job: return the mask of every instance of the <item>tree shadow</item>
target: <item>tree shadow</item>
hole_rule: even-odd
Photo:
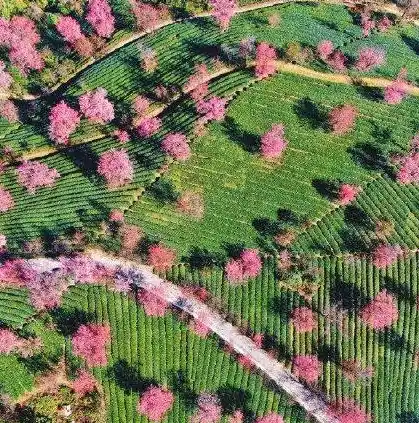
[[[392,172],[382,148],[367,142],[357,143],[354,147],[349,147],[348,151],[356,163],[368,170],[376,171],[380,171],[392,177]]]
[[[281,360],[289,361],[293,358],[291,352],[288,347],[285,343],[280,343],[277,338],[278,337],[268,334],[264,334],[264,348],[268,351],[272,350],[276,352],[278,352],[277,353]]]
[[[341,360],[340,361],[341,353],[339,347],[336,345],[331,345],[324,343],[320,343],[317,347],[317,353],[319,360],[323,362],[323,363],[330,362],[337,364],[339,364]]]
[[[257,232],[263,237],[271,237],[275,235],[276,235],[283,225],[281,222],[269,218],[263,217],[259,218],[257,218],[252,220],[252,225]]]
[[[226,252],[228,257],[234,258],[238,258],[243,250],[245,249],[245,244],[243,243],[223,243],[222,247]]]
[[[363,238],[355,227],[344,227],[338,231],[339,235],[342,240],[342,250],[353,253],[369,253],[371,249],[371,242],[369,239]]]
[[[190,249],[189,255],[186,259],[191,267],[195,269],[199,269],[210,268],[216,266],[220,266],[226,259],[226,255],[220,252],[212,252],[205,248],[195,246]]]
[[[383,279],[383,287],[388,291],[394,294],[399,298],[413,306],[416,306],[417,298],[412,291],[409,285],[399,283],[391,277],[385,276]]]
[[[293,211],[288,209],[280,208],[277,211],[277,216],[279,221],[290,224],[297,224],[301,223],[301,217]]]
[[[125,359],[119,359],[113,366],[107,370],[108,376],[114,380],[117,384],[120,387],[126,392],[134,391],[140,393],[144,392],[150,385],[158,385],[155,381],[151,379],[144,379],[140,377],[138,372],[133,366],[129,365]]]
[[[337,278],[335,284],[332,285],[330,289],[330,301],[335,304],[339,304],[343,309],[350,311],[356,311],[363,307],[368,301],[366,297],[359,288],[352,284],[347,282],[340,278]]]
[[[419,55],[419,40],[416,39],[412,37],[405,35],[402,34],[401,37],[406,46],[407,46],[417,55]]]
[[[381,102],[383,99],[383,93],[381,89],[376,87],[369,87],[355,82],[354,85],[356,89],[357,92],[364,98],[371,101],[377,102]]]
[[[232,117],[227,116],[223,124],[223,129],[230,139],[237,144],[246,151],[250,153],[257,153],[260,149],[260,137],[247,131],[246,131],[239,126]]]
[[[293,304],[295,299],[292,293],[287,290],[282,291],[280,297],[279,294],[268,300],[268,307],[270,311],[278,315],[283,322],[288,322],[293,308],[298,306],[297,304]],[[303,305],[303,299],[298,299],[302,303],[299,305]]]
[[[400,423],[419,423],[419,415],[414,412],[410,411],[406,412],[403,412],[399,414],[397,414],[397,422]]]
[[[380,345],[387,346],[395,351],[399,351],[406,350],[413,353],[412,349],[406,341],[402,335],[398,334],[393,328],[388,328],[384,330],[379,332],[378,333],[378,341]]]
[[[193,56],[199,55],[200,56],[204,56],[208,58],[218,58],[221,54],[220,45],[215,43],[205,42],[201,41],[199,42],[189,39],[185,41],[186,46]],[[204,21],[204,26],[209,26],[214,29],[212,22],[208,21]],[[204,28],[200,27],[200,31]]]
[[[220,400],[222,408],[224,413],[231,414],[237,409],[241,409],[246,415],[250,412],[246,408],[246,403],[250,400],[251,396],[249,392],[242,389],[228,385],[221,387],[217,390],[217,394]]]
[[[356,205],[351,204],[346,206],[344,210],[344,218],[346,223],[369,230],[374,230],[374,223],[366,212]]]
[[[156,200],[160,203],[165,204],[172,203],[176,202],[179,197],[179,193],[171,180],[160,178],[153,184],[147,189],[147,193],[149,194]]]
[[[178,370],[170,373],[169,377],[170,383],[176,396],[180,399],[185,406],[188,411],[193,410],[196,406],[198,395],[189,387],[187,379],[185,374],[183,370]]]
[[[299,100],[294,106],[294,110],[300,119],[308,123],[312,129],[325,128],[325,123],[327,120],[327,113],[323,110],[308,97],[306,97]]]
[[[59,332],[60,332],[65,336],[70,336],[75,333],[80,326],[88,323],[94,321],[94,315],[85,311],[80,309],[75,309],[59,308],[49,312]]]
[[[72,161],[74,165],[78,167],[84,176],[92,180],[97,180],[97,168],[99,159],[98,154],[93,151],[90,145],[84,144],[85,145],[76,146],[72,148],[66,148],[61,150],[60,153],[61,154]]]
[[[336,199],[339,186],[339,184],[337,181],[333,181],[324,179],[313,179],[312,181],[312,185],[316,190],[319,194],[330,201],[332,201]]]

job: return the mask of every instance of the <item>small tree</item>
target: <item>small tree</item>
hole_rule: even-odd
[[[206,64],[202,63],[203,64],[199,64],[195,65],[195,70],[194,74],[190,76],[188,80],[183,87],[183,91],[186,93],[191,91],[195,89],[199,86],[205,83],[210,77]]]
[[[351,105],[344,105],[335,107],[329,114],[328,121],[330,127],[334,134],[342,135],[350,131],[354,127],[356,118],[358,113],[357,109]]]
[[[339,189],[338,194],[338,201],[340,205],[346,205],[350,203],[355,200],[356,197],[360,191],[360,187],[354,185],[348,184],[342,184]]]
[[[12,76],[6,71],[6,67],[3,61],[0,60],[0,89],[8,90],[12,84],[13,80]]]
[[[138,413],[146,416],[150,420],[156,422],[160,422],[171,408],[173,406],[174,398],[173,393],[166,388],[154,386],[150,386],[141,396],[138,403],[137,409]]]
[[[305,382],[312,383],[318,380],[321,372],[321,364],[317,357],[313,355],[300,355],[293,358],[293,373],[298,377],[305,381]]]
[[[137,296],[137,300],[144,308],[145,314],[149,316],[158,317],[163,317],[166,313],[168,309],[168,304],[162,297],[162,291],[156,288],[156,289],[152,291],[148,290],[142,290],[138,292]]]
[[[79,103],[80,109],[84,116],[90,121],[94,123],[99,123],[103,124],[112,121],[114,118],[114,108],[111,102],[106,98],[107,94],[106,90],[102,88],[97,88],[96,90],[88,92],[83,95],[79,98]]]
[[[376,330],[381,330],[392,325],[398,318],[398,311],[396,299],[385,290],[380,291],[374,299],[361,310],[360,315],[361,320],[367,325]]]
[[[164,139],[162,143],[162,149],[168,154],[175,159],[180,161],[184,161],[188,159],[191,155],[191,151],[185,135],[180,133],[169,133]]]
[[[22,340],[13,332],[9,329],[0,329],[0,354],[10,354],[14,352],[18,349],[19,349],[22,344]]]
[[[227,279],[230,283],[235,284],[240,283],[249,278],[253,278],[259,275],[262,267],[262,262],[258,250],[254,249],[244,249],[240,255],[238,259],[230,259],[227,263],[225,267],[225,272]]]
[[[260,417],[256,420],[256,423],[284,423],[283,417],[276,413],[271,413],[264,416]]]
[[[389,17],[387,16],[383,16],[377,23],[377,29],[381,32],[386,32],[393,24],[393,23]]]
[[[72,46],[78,55],[84,58],[91,58],[94,53],[94,48],[93,44],[87,37],[83,36],[84,37],[79,38]]]
[[[397,259],[403,252],[399,245],[395,245],[393,246],[384,244],[380,244],[373,250],[372,255],[372,260],[374,265],[379,268],[384,268],[391,265],[396,262]]]
[[[199,318],[197,319],[192,319],[189,323],[189,329],[197,335],[202,338],[206,338],[211,331],[211,329],[205,324],[206,323]]]
[[[142,117],[145,113],[148,108],[149,108],[150,104],[149,100],[145,97],[140,95],[134,99],[133,103],[132,108],[137,117]]]
[[[158,58],[154,50],[150,48],[145,48],[140,51],[140,56],[141,66],[144,71],[148,73],[154,72],[155,70],[158,66]]]
[[[197,103],[196,108],[198,113],[202,114],[205,121],[209,121],[213,120],[220,121],[224,119],[226,111],[227,100],[219,97],[214,96],[207,100],[201,100]]]
[[[407,76],[407,72],[406,68],[402,68],[397,77],[390,85],[385,88],[384,93],[384,100],[389,104],[399,104],[408,94],[408,86],[406,80]]]
[[[124,224],[121,225],[119,232],[121,237],[121,241],[122,253],[126,255],[132,255],[138,247],[140,242],[144,235],[143,231],[139,227],[135,225]]]
[[[84,37],[83,33],[82,33],[80,25],[73,17],[69,16],[60,16],[56,23],[56,28],[59,33],[65,40],[69,44],[73,45],[80,39]]]
[[[280,157],[288,144],[288,143],[284,136],[284,126],[281,124],[272,125],[271,129],[262,136],[261,141],[261,154],[264,158],[271,159]]]
[[[157,270],[164,270],[168,267],[172,266],[176,258],[176,254],[175,251],[167,247],[160,243],[159,244],[155,244],[149,247],[148,252],[148,264]]]
[[[106,345],[110,340],[110,329],[108,325],[89,324],[81,325],[72,337],[72,346],[74,354],[84,358],[89,366],[95,366],[106,365],[107,361],[106,352]]]
[[[419,183],[419,152],[411,152],[410,154],[400,160],[400,167],[397,173],[396,178],[398,182],[402,184]]]
[[[1,187],[0,188],[0,212],[5,212],[13,208],[15,204],[14,200],[10,192],[5,189]]]
[[[191,423],[216,423],[220,421],[222,413],[222,408],[220,404],[219,398],[215,395],[207,393],[201,393],[198,398],[198,410],[194,414],[191,419]]]
[[[51,110],[49,117],[49,135],[52,140],[58,145],[63,144],[68,144],[69,140],[69,136],[74,132],[80,122],[80,118],[79,113],[70,107],[63,101],[54,106]]]
[[[109,188],[115,188],[123,186],[131,182],[134,176],[134,169],[127,153],[125,150],[111,150],[104,153],[100,156],[97,170],[100,175],[104,177]]]
[[[385,62],[385,54],[384,50],[372,47],[363,47],[359,52],[358,58],[355,64],[355,69],[364,72],[369,71],[381,65]]]
[[[114,31],[115,27],[115,19],[112,13],[112,9],[109,5],[107,0],[88,0],[88,12],[86,16],[86,20],[90,23],[96,32],[100,37],[109,38]]]
[[[276,65],[277,55],[275,49],[265,42],[262,42],[257,46],[256,51],[256,59],[255,74],[257,78],[262,79],[267,77],[275,73],[276,69]]]
[[[155,117],[143,117],[145,118],[141,119],[137,127],[137,131],[140,136],[146,138],[150,137],[158,132],[161,126],[161,121],[159,118]]]
[[[17,122],[19,119],[19,113],[17,108],[13,101],[9,100],[0,100],[0,117],[1,117],[11,123]]]
[[[72,383],[72,388],[76,394],[79,398],[83,397],[89,393],[93,392],[96,388],[96,380],[91,373],[84,369],[80,369],[77,374],[76,379]]]
[[[29,193],[34,194],[38,188],[43,187],[50,187],[54,186],[56,181],[60,176],[59,172],[53,168],[49,168],[46,164],[36,161],[25,161],[17,168],[18,180],[19,184],[27,189]]]
[[[362,32],[365,37],[369,36],[371,32],[376,26],[376,22],[372,19],[370,10],[366,7],[361,13],[360,17],[361,19],[361,24]]]
[[[220,27],[222,31],[225,31],[229,26],[231,20],[237,11],[238,7],[236,0],[210,0],[209,3],[212,8],[212,15]]]
[[[161,9],[158,8],[149,3],[143,3],[142,1],[134,0],[131,2],[132,6],[134,15],[136,19],[138,29],[141,31],[146,31],[154,29],[160,22],[162,18]]]
[[[309,332],[313,330],[313,329],[317,327],[317,321],[313,312],[310,308],[303,306],[302,307],[298,307],[293,310],[291,316],[291,321],[296,331],[301,333],[305,332]]]
[[[363,380],[371,378],[374,374],[374,369],[372,366],[368,367],[363,367],[361,363],[357,362],[354,358],[353,360],[347,359],[349,360],[343,360],[341,366],[342,364],[342,372],[345,377],[352,382],[356,382],[358,380]]]
[[[328,40],[322,40],[317,46],[317,53],[320,59],[326,62],[334,51],[335,49],[333,44],[332,41]]]
[[[334,417],[340,423],[367,423],[371,421],[371,416],[363,410],[352,400],[346,399],[340,401],[329,407],[329,411],[330,415]]]

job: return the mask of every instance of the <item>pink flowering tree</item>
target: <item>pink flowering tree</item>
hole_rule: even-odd
[[[267,77],[275,73],[276,69],[276,65],[277,55],[275,49],[265,42],[262,42],[257,46],[256,51],[256,55],[255,62],[256,60],[255,70],[255,74],[257,78],[262,79]]]
[[[212,8],[212,15],[220,27],[222,31],[225,31],[229,26],[231,20],[237,11],[238,7],[236,0],[210,0],[209,3]]]
[[[6,66],[3,61],[0,60],[0,89],[7,90],[9,89],[13,81],[13,79],[11,75],[6,71]]]
[[[398,313],[397,302],[395,298],[385,290],[381,290],[374,298],[374,299],[361,310],[360,315],[361,320],[367,325],[376,330],[382,330],[392,325],[398,318]]]
[[[381,65],[385,62],[385,51],[378,48],[370,47],[363,47],[359,52],[358,57],[355,63],[355,69],[359,71],[364,72],[369,71]]]
[[[145,97],[140,95],[134,99],[132,106],[132,108],[137,117],[142,117],[148,108],[149,108],[150,104],[149,100]]]
[[[25,161],[17,167],[17,175],[18,183],[27,189],[29,193],[33,194],[41,187],[50,187],[54,186],[56,181],[60,176],[57,170],[53,168],[49,168],[46,164],[36,161]]]
[[[172,133],[167,135],[164,139],[162,143],[162,149],[168,154],[175,159],[180,161],[184,161],[188,159],[191,155],[191,151],[185,135],[180,133]]]
[[[370,10],[366,9],[360,13],[360,20],[362,32],[365,37],[369,36],[371,32],[376,26],[376,22],[372,19]]]
[[[22,340],[13,332],[9,329],[0,329],[0,354],[10,354],[17,351],[21,346],[22,344]]]
[[[137,129],[138,134],[142,137],[146,138],[150,137],[158,132],[161,126],[161,120],[157,117],[145,117],[140,120],[140,121],[136,129]]]
[[[328,122],[329,126],[334,134],[341,135],[345,134],[351,130],[354,127],[356,118],[358,113],[357,109],[351,105],[341,105],[343,106],[338,106],[332,109],[328,117]]]
[[[20,259],[13,259],[11,260],[7,260],[0,268],[0,281],[10,286],[20,287],[25,286],[29,282],[37,277],[37,272],[31,268],[27,261]]]
[[[399,164],[400,166],[396,176],[397,181],[402,184],[419,183],[419,152],[415,152],[413,151],[405,157],[402,157]]]
[[[315,317],[314,313],[310,308],[303,306],[295,308],[292,312],[290,320],[296,331],[301,333],[305,332],[309,332],[313,330],[313,329],[317,327],[317,320]]]
[[[235,410],[233,414],[228,418],[228,423],[243,423],[244,421],[244,413],[240,410]]]
[[[121,187],[131,182],[134,176],[134,170],[133,165],[129,158],[128,153],[124,150],[111,150],[100,155],[97,171],[106,181],[108,188],[116,188]]]
[[[141,396],[138,403],[137,408],[137,412],[145,416],[150,420],[154,422],[159,422],[163,420],[168,411],[172,408],[174,400],[174,396],[172,392],[166,388],[161,387],[157,386],[150,386]]]
[[[346,70],[346,63],[347,59],[343,53],[339,50],[334,48],[333,43],[329,40],[323,40],[318,44],[317,49],[317,54],[321,60],[327,64],[330,68],[338,72],[342,72]]]
[[[95,391],[96,387],[96,380],[91,373],[84,369],[78,371],[76,379],[71,384],[72,388],[76,394],[79,398],[83,397],[89,393]]]
[[[175,251],[167,247],[160,243],[159,244],[155,244],[149,247],[148,252],[148,259],[147,261],[150,266],[157,270],[164,270],[167,268],[172,266],[176,258],[176,254]]]
[[[80,25],[77,20],[70,16],[60,16],[56,23],[56,28],[59,34],[63,37],[65,41],[71,45],[75,44],[78,40],[84,37]]]
[[[335,418],[339,423],[369,423],[371,420],[371,416],[363,410],[352,400],[344,399],[329,407],[329,414]]]
[[[64,144],[68,144],[69,140],[69,136],[75,131],[80,122],[80,116],[78,112],[70,107],[63,101],[61,101],[52,108],[49,117],[49,135],[52,140],[58,145]]]
[[[142,230],[138,226],[126,224],[125,223],[121,225],[119,232],[121,237],[121,252],[125,255],[132,255],[138,247],[139,244],[144,235]]]
[[[91,24],[95,31],[100,37],[109,38],[115,30],[115,19],[112,13],[112,10],[107,0],[89,0],[87,7],[88,11],[86,16],[86,20]]]
[[[395,263],[398,257],[404,253],[399,245],[395,245],[379,244],[372,252],[372,260],[374,265],[379,268],[385,268]]]
[[[281,124],[272,125],[271,129],[267,132],[261,137],[261,146],[260,148],[262,157],[269,159],[274,159],[280,157],[283,153],[288,143],[284,135],[284,126]]]
[[[222,414],[222,409],[219,398],[216,395],[204,392],[199,395],[198,400],[198,410],[194,414],[191,419],[191,423],[216,423],[220,421]]]
[[[226,263],[225,270],[225,274],[228,281],[233,284],[238,284],[249,278],[254,278],[260,274],[262,267],[262,261],[259,255],[258,250],[254,249],[244,249],[240,255],[237,259],[231,259]]]
[[[168,309],[168,304],[163,298],[163,294],[157,287],[153,291],[147,290],[140,290],[137,295],[137,300],[144,308],[145,313],[147,316],[158,317],[163,317],[166,313]]]
[[[192,331],[197,335],[202,338],[206,338],[211,331],[211,330],[207,323],[208,319],[208,314],[204,312],[200,312],[197,318],[191,319],[189,323],[189,329]]]
[[[116,129],[113,133],[112,135],[121,143],[119,144],[126,144],[129,140],[130,142],[130,137],[129,133],[125,130],[121,129]]]
[[[204,121],[209,121],[213,120],[220,121],[224,119],[226,111],[227,100],[216,96],[214,96],[207,100],[200,100],[196,105],[197,112],[203,116]]]
[[[335,49],[333,44],[332,41],[328,40],[324,40],[318,43],[316,51],[320,59],[326,62],[334,51]]]
[[[147,31],[156,28],[158,24],[162,21],[163,16],[162,9],[149,3],[145,3],[141,1],[137,0],[133,0],[131,3],[133,12],[136,19],[138,29],[141,31]]]
[[[94,123],[108,123],[114,119],[114,109],[113,105],[107,98],[107,91],[102,88],[97,88],[96,90],[86,93],[79,98],[79,104],[80,110],[85,117],[90,121]]]
[[[391,104],[399,104],[408,94],[408,85],[406,81],[407,76],[407,72],[406,68],[402,68],[399,73],[396,79],[389,85],[385,88],[384,93],[384,99],[386,103]]]
[[[338,196],[338,203],[341,205],[346,205],[350,203],[355,200],[356,197],[360,191],[360,187],[354,185],[348,184],[343,184],[339,187]]]
[[[377,29],[381,32],[386,32],[393,24],[392,20],[388,17],[387,16],[383,16],[377,23]]]
[[[194,74],[189,77],[188,81],[184,84],[183,89],[184,92],[189,92],[195,89],[202,84],[204,84],[210,77],[210,75],[207,66],[204,63],[195,65],[195,70]]]
[[[321,363],[316,356],[312,355],[299,355],[294,357],[292,362],[293,364],[293,373],[298,377],[308,383],[312,383],[318,380],[321,373]]]
[[[0,212],[5,212],[13,208],[15,204],[14,200],[10,192],[0,186]]]
[[[106,365],[107,361],[106,352],[106,346],[110,339],[110,329],[108,325],[88,324],[79,327],[79,328],[72,337],[72,346],[74,354],[75,354],[83,358],[89,366],[97,366]]]
[[[0,100],[0,117],[1,117],[11,123],[17,122],[19,119],[19,113],[17,108],[13,101],[9,100]]]
[[[284,423],[283,417],[280,415],[276,413],[271,413],[264,416],[260,417],[256,420],[256,423]]]

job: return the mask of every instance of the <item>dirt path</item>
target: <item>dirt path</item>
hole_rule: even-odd
[[[137,286],[147,290],[151,290],[169,303],[187,313],[207,326],[239,354],[247,356],[255,367],[268,378],[275,382],[278,387],[284,391],[310,415],[314,417],[319,423],[338,423],[338,421],[327,412],[328,404],[325,398],[320,394],[311,390],[300,382],[279,362],[262,349],[257,347],[251,339],[241,334],[238,328],[228,322],[218,313],[194,297],[185,293],[177,286],[160,278],[152,272],[150,267],[131,261],[107,255],[97,250],[91,250],[85,253],[97,262],[110,268],[122,268],[130,271]],[[30,264],[39,271],[47,271],[59,267],[59,262],[51,259],[41,258],[29,260]]]

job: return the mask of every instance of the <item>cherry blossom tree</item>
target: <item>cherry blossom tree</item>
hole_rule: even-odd
[[[361,188],[357,186],[349,184],[343,184],[339,187],[338,196],[338,201],[340,205],[346,205],[350,203],[355,200],[356,197],[360,191]]]
[[[80,116],[78,112],[70,107],[63,101],[61,101],[52,108],[49,117],[49,135],[52,140],[58,145],[63,144],[68,144],[69,140],[69,136],[74,132],[80,122]]]
[[[122,252],[129,255],[133,254],[137,248],[140,242],[143,237],[143,232],[137,225],[122,224],[120,228],[121,242]]]
[[[162,18],[162,10],[155,6],[149,3],[146,3],[136,0],[131,1],[132,6],[134,15],[136,19],[138,29],[141,31],[146,31],[154,29],[161,22]]]
[[[317,327],[317,321],[313,312],[310,308],[303,306],[295,308],[292,312],[290,320],[294,327],[296,331],[301,333],[305,332],[309,332],[313,330],[313,329]]]
[[[37,272],[29,266],[29,264],[25,260],[21,259],[12,259],[6,261],[0,268],[0,281],[7,285],[21,287],[27,284],[27,282],[37,277]]]
[[[19,119],[19,113],[17,108],[13,101],[9,100],[0,100],[0,117],[1,117],[11,123],[17,122]]]
[[[352,400],[344,399],[329,407],[329,413],[340,423],[367,423],[371,421],[371,416],[363,410]]]
[[[277,55],[275,49],[265,42],[262,42],[257,46],[256,51],[256,59],[255,74],[257,78],[262,79],[267,77],[275,73],[276,69],[276,65]]]
[[[112,103],[106,98],[107,94],[106,90],[102,88],[97,88],[96,90],[88,92],[83,95],[79,98],[79,106],[81,111],[86,118],[90,121],[94,123],[106,123],[112,121],[114,118],[114,108]]]
[[[162,293],[158,290],[160,289],[156,288],[152,291],[148,290],[140,290],[137,295],[137,300],[144,308],[145,314],[148,316],[159,317],[163,317],[166,313],[168,309],[168,304],[162,297]]]
[[[43,187],[50,187],[54,186],[56,181],[60,176],[59,172],[55,168],[50,168],[45,164],[38,161],[25,161],[17,167],[18,181],[19,184],[27,189],[29,193],[34,194],[38,188]]]
[[[189,92],[195,89],[199,86],[205,83],[210,77],[210,75],[207,67],[206,64],[202,63],[203,64],[199,64],[195,65],[195,70],[194,74],[189,77],[188,81],[184,84],[183,89],[184,92]]]
[[[328,117],[328,122],[330,127],[334,134],[341,135],[345,134],[351,130],[354,127],[356,118],[358,113],[357,109],[354,106],[345,104],[347,105],[338,106],[332,109]]]
[[[134,169],[127,153],[125,150],[111,150],[101,154],[97,168],[98,172],[106,181],[108,188],[116,188],[121,187],[131,182],[134,176]]]
[[[115,19],[112,13],[112,10],[107,0],[88,0],[88,12],[86,16],[86,20],[90,23],[96,32],[100,37],[109,38],[115,30]]]
[[[148,108],[149,108],[150,104],[149,100],[145,97],[140,95],[134,99],[132,107],[133,110],[138,117],[142,117]]]
[[[371,366],[367,367],[363,367],[361,363],[358,362],[354,359],[349,359],[347,360],[343,360],[341,364],[342,368],[342,372],[345,377],[352,382],[356,382],[358,380],[363,380],[371,378],[374,374],[374,368]]]
[[[198,410],[194,414],[191,419],[191,423],[216,423],[220,421],[222,413],[222,408],[219,399],[216,395],[204,392],[199,395],[198,400]]]
[[[277,158],[281,156],[285,149],[288,143],[284,136],[284,126],[281,124],[272,125],[271,129],[267,132],[261,137],[261,154],[264,158],[271,159]]]
[[[139,135],[146,138],[150,137],[158,132],[161,126],[161,120],[157,117],[145,117],[140,120],[140,121],[136,129]]]
[[[12,76],[6,71],[6,66],[3,61],[0,60],[0,89],[8,90],[12,84],[13,80]]]
[[[117,140],[122,144],[126,144],[129,140],[130,142],[130,137],[129,133],[126,130],[118,129],[113,132],[113,136],[117,138]]]
[[[405,157],[401,158],[400,163],[400,167],[397,173],[396,177],[398,182],[402,184],[419,183],[419,152],[412,152]]]
[[[12,196],[9,191],[0,186],[0,212],[5,212],[13,208],[15,204],[14,200]]]
[[[244,249],[240,255],[237,259],[230,259],[227,263],[225,267],[225,272],[227,279],[230,283],[235,284],[240,283],[249,278],[253,278],[259,275],[262,267],[262,262],[258,250],[254,249]]]
[[[296,376],[300,378],[306,382],[311,383],[317,381],[321,373],[321,363],[316,356],[312,355],[299,355],[293,358],[293,372]]]
[[[197,335],[202,338],[206,338],[211,331],[211,329],[205,324],[206,323],[199,318],[198,319],[194,319],[190,320],[189,325],[189,329],[192,331]]]
[[[364,72],[369,71],[381,65],[385,62],[385,51],[381,49],[373,47],[364,47],[359,51],[358,58],[355,63],[355,69],[359,71],[363,71]]]
[[[244,413],[240,410],[235,410],[233,414],[228,418],[228,423],[243,423],[244,421]]]
[[[381,290],[374,298],[374,299],[361,310],[360,315],[361,320],[367,325],[376,330],[382,330],[392,325],[398,318],[398,313],[397,302],[394,296],[390,294],[385,290]]]
[[[191,155],[191,151],[185,135],[181,133],[169,133],[164,139],[162,143],[162,149],[168,154],[175,159],[180,161],[184,161],[188,159]]]
[[[158,58],[156,53],[153,49],[149,48],[144,48],[140,50],[140,54],[141,66],[144,71],[148,73],[150,73],[154,71],[158,66]]]
[[[284,423],[283,417],[276,413],[271,413],[264,416],[260,417],[256,420],[256,423]]]
[[[318,43],[316,51],[320,59],[326,62],[334,51],[335,49],[333,44],[332,41],[328,40],[324,40]]]
[[[22,340],[13,332],[9,329],[5,328],[0,328],[0,354],[10,354],[14,352],[18,349],[19,349],[22,343]]]
[[[198,103],[199,101],[204,99],[209,93],[209,87],[208,82],[204,82],[196,86],[191,92],[190,90],[190,95],[192,99],[195,103]]]
[[[222,31],[225,31],[229,26],[231,20],[237,11],[238,7],[236,0],[210,0],[209,3],[212,8],[212,15],[220,27]]]
[[[223,120],[226,112],[226,108],[227,100],[216,96],[214,96],[207,100],[200,100],[196,105],[197,112],[203,115],[204,121],[209,121],[214,120],[219,121]]]
[[[84,369],[80,369],[77,374],[76,379],[71,383],[72,388],[76,394],[79,398],[83,397],[89,393],[93,392],[96,388],[96,380],[91,373]]]
[[[109,221],[117,223],[121,223],[124,222],[124,213],[122,210],[114,209],[110,211],[109,217]]]
[[[243,265],[241,261],[241,260],[234,259],[230,259],[226,264],[225,269],[224,269],[226,277],[229,282],[233,284],[238,284],[242,282],[243,282],[244,278],[243,273]]]
[[[402,68],[397,77],[390,85],[385,88],[384,93],[384,100],[389,104],[399,104],[408,94],[408,86],[406,81],[407,73],[406,68]]]
[[[191,191],[183,192],[176,202],[176,207],[178,211],[185,214],[200,220],[204,216],[204,212],[205,208],[203,196],[196,192]]]
[[[360,18],[362,31],[362,32],[365,37],[369,36],[371,32],[376,26],[376,22],[372,19],[371,15],[371,11],[367,8],[361,12]]]
[[[166,388],[158,386],[150,386],[141,396],[138,403],[137,409],[138,413],[146,416],[150,420],[156,422],[160,422],[171,408],[172,408],[174,400],[174,396],[172,392]]]
[[[77,20],[70,16],[60,16],[56,24],[56,28],[60,35],[64,38],[66,42],[72,45],[78,41],[79,39],[84,37],[83,33],[82,33],[80,25]]]
[[[372,252],[372,260],[374,265],[379,268],[384,268],[391,265],[396,262],[397,258],[404,253],[399,245],[395,245],[379,244]]]
[[[393,24],[389,17],[385,16],[383,16],[377,23],[377,29],[381,32],[386,32]]]
[[[148,252],[148,264],[157,270],[164,270],[168,267],[172,266],[176,258],[176,254],[175,251],[167,247],[160,243],[158,244],[154,244],[149,247]]]
[[[94,53],[94,47],[91,41],[85,36],[84,36],[76,40],[75,42],[72,46],[79,56],[83,57],[84,58],[90,58]]]
[[[90,324],[81,325],[72,337],[72,346],[74,354],[84,358],[89,366],[97,366],[106,365],[107,361],[106,352],[106,345],[110,340],[110,329],[108,325]]]

